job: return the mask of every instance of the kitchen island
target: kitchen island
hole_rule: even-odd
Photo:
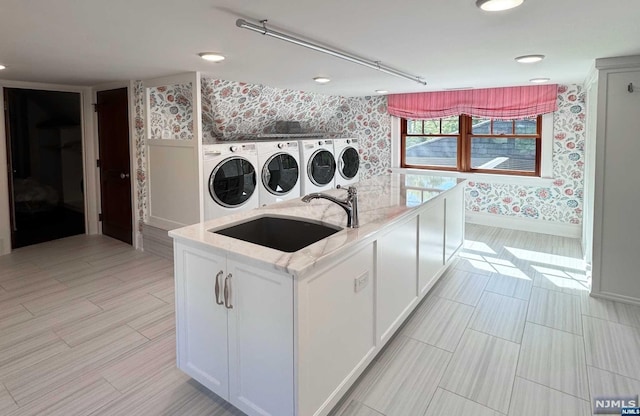
[[[298,416],[325,415],[330,411],[452,262],[463,241],[464,231],[463,179],[421,175],[388,174],[357,183],[360,228],[345,228],[347,215],[341,207],[322,198],[306,203],[296,199],[170,231],[174,239],[178,367],[211,390],[249,415]],[[263,216],[299,218],[344,228],[334,234],[293,253],[288,253],[210,232]],[[346,194],[346,190],[337,189],[325,192],[339,198]]]

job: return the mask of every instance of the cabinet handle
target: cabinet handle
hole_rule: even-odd
[[[222,270],[217,273],[217,274],[215,278],[215,299],[217,304],[219,305],[223,305],[223,303],[220,299],[220,289],[219,278],[223,275],[223,271]]]
[[[231,288],[230,286],[232,274],[230,272],[225,279],[224,286],[224,302],[225,306],[229,309],[233,309],[230,298],[231,296]]]

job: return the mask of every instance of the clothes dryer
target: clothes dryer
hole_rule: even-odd
[[[302,164],[301,175],[301,193],[304,195],[313,192],[318,192],[333,188],[336,165],[334,155],[333,141],[329,139],[312,139],[308,140],[302,140],[299,142],[300,152],[300,159]]]
[[[233,213],[252,209],[259,207],[259,195],[257,181],[257,170],[258,164],[256,147],[255,143],[227,143],[223,144],[203,145],[204,199],[204,219],[209,220]]]
[[[334,144],[334,153],[337,165],[335,179],[335,185],[346,186],[359,181],[359,173],[360,161],[358,139],[356,138],[341,138],[333,140]]]
[[[263,206],[286,200],[297,198],[301,197],[300,190],[300,162],[299,143],[296,141],[284,141],[276,141],[260,142],[256,143],[258,159],[258,166],[260,167],[258,184],[259,190],[259,205]]]

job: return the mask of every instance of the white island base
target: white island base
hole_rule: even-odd
[[[294,253],[286,253],[212,233],[208,231],[264,215],[302,217],[345,227],[346,215],[340,207],[325,200],[315,200],[310,204],[290,201],[172,231],[175,260],[178,367],[212,391],[249,415],[296,416],[327,415],[445,271],[463,242],[464,230],[463,186],[459,179],[414,175],[391,174],[358,183],[361,228],[346,229]],[[344,191],[336,190],[329,192],[339,197]]]

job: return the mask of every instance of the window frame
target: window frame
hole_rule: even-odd
[[[536,118],[536,134],[472,134],[472,116],[464,115],[459,115],[459,132],[457,136],[457,162],[455,167],[448,166],[428,165],[420,165],[408,164],[406,160],[406,143],[408,137],[451,137],[457,135],[445,134],[408,134],[408,118],[400,118],[400,164],[401,168],[407,168],[427,170],[450,171],[454,172],[473,173],[496,175],[506,175],[532,177],[541,177],[542,159],[543,146],[542,145],[543,116],[539,114]],[[529,171],[494,169],[482,169],[472,168],[471,163],[471,142],[474,138],[492,138],[535,139],[536,147],[535,167],[534,171]],[[493,127],[493,119],[490,119]],[[512,131],[515,131],[515,123]],[[445,116],[439,120],[446,119]]]

